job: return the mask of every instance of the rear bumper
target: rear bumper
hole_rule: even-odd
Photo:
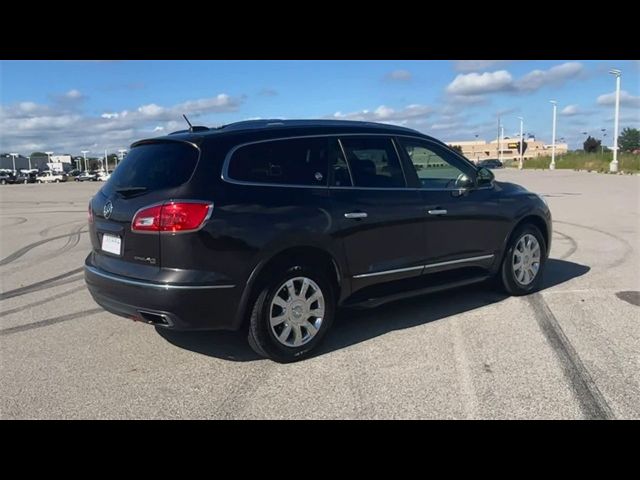
[[[85,281],[89,291],[96,302],[106,310],[120,316],[170,329],[181,330],[236,330],[239,326],[236,314],[240,295],[239,288],[233,285],[213,285],[209,284],[191,285],[183,285],[164,283],[156,283],[113,274],[91,264],[91,254],[85,261]]]

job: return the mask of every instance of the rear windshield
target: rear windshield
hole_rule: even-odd
[[[131,187],[144,187],[148,190],[158,190],[176,187],[187,181],[191,176],[195,168],[198,158],[198,150],[190,144],[167,142],[163,143],[145,144],[132,148],[125,158],[117,167],[111,175],[109,182],[109,186],[115,189]]]

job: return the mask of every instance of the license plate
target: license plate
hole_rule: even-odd
[[[117,255],[121,255],[121,238],[118,236],[104,233],[102,239],[102,249],[103,251]]]

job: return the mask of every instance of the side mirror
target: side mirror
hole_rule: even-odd
[[[492,171],[484,167],[482,167],[477,171],[476,182],[477,187],[483,187],[491,185],[494,181],[495,177]]]

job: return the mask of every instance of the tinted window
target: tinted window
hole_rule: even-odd
[[[465,175],[465,172],[455,165],[453,161],[448,156],[444,150],[432,147],[418,140],[404,139],[400,139],[400,143],[407,153],[423,188],[448,189],[452,189],[456,188],[458,179]]]
[[[198,151],[195,147],[182,143],[167,142],[163,143],[145,144],[132,148],[125,158],[112,173],[108,183],[112,188],[135,187],[145,187],[149,190],[172,188],[181,185],[191,177],[198,159]]]
[[[380,188],[390,188],[405,187],[405,182],[402,170],[391,139],[380,137],[371,137],[367,138],[345,138],[341,139],[354,182],[356,186]]]
[[[228,175],[231,179],[248,182],[295,185],[327,185],[329,143],[327,138],[321,137],[319,138],[309,138],[271,141],[252,144],[241,147],[233,153],[228,169]]]

